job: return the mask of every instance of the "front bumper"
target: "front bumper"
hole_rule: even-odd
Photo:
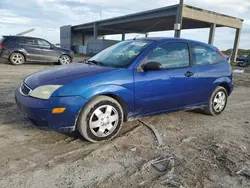
[[[18,88],[15,93],[15,97],[18,108],[25,118],[32,122],[36,126],[40,128],[47,129],[51,129],[66,132],[70,132],[75,130],[75,126],[78,115],[83,106],[86,104],[87,100],[79,96],[59,97],[52,97],[48,100],[37,99],[32,97],[22,95]],[[52,114],[52,108],[60,108],[65,106],[66,110],[62,113],[58,114]]]

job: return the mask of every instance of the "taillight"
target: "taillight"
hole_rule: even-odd
[[[225,56],[218,48],[217,51],[221,56],[225,57]]]
[[[4,45],[0,44],[0,49],[6,49],[6,47]]]

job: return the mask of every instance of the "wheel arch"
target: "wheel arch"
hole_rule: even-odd
[[[66,53],[63,53],[59,56],[58,60],[59,62],[59,57],[60,59],[63,55],[68,56],[72,61],[72,57],[68,54]]]
[[[26,61],[27,61],[27,57],[26,56],[23,52],[16,50],[14,50],[14,52],[13,50],[9,56],[9,60],[10,60],[10,56],[14,53],[19,53],[23,55],[25,60]]]
[[[80,84],[80,81],[78,86],[78,84],[70,86],[64,89],[63,87],[58,91],[57,91],[52,95],[55,96],[61,96],[78,95],[82,97],[88,101],[87,103],[91,102],[93,99],[99,96],[107,96],[112,98],[118,102],[121,106],[123,110],[124,114],[124,121],[127,121],[129,113],[129,112],[134,110],[134,95],[133,91],[132,91],[127,88],[117,85],[112,84],[96,85],[92,86],[92,82],[90,85],[86,84]],[[76,88],[76,87],[80,88],[77,91],[72,88]],[[84,108],[86,104],[82,107]]]
[[[103,94],[99,94],[94,96],[83,106],[82,107],[79,111],[76,117],[76,120],[74,125],[75,129],[77,127],[77,123],[79,118],[79,115],[83,110],[86,106],[87,105],[93,101],[96,97],[105,96],[109,97],[115,100],[121,105],[123,112],[124,117],[123,118],[124,122],[126,122],[128,118],[128,110],[127,106],[125,102],[120,96],[110,93],[101,93]]]
[[[218,85],[219,86],[220,86],[226,89],[228,95],[230,95],[231,91],[229,84],[226,82],[224,82]]]
[[[233,89],[233,84],[231,78],[227,77],[221,77],[217,79],[216,79],[214,83],[216,89],[217,86],[221,86],[221,87],[225,88],[228,94],[229,95],[230,95]]]
[[[116,94],[112,93],[101,93],[99,94],[98,94],[92,97],[89,100],[82,109],[89,103],[95,99],[97,97],[102,96],[106,96],[111,98],[115,100],[121,105],[123,112],[124,118],[123,116],[124,121],[127,121],[128,117],[128,108],[126,103],[124,99],[120,96]]]
[[[109,93],[104,94],[106,93],[99,95],[97,96],[107,96],[112,98],[118,102],[121,106],[123,110],[124,118],[123,116],[124,121],[127,121],[128,111],[127,105],[126,104],[124,100],[119,96],[115,94]]]

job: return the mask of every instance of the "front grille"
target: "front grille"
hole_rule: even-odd
[[[20,87],[20,91],[22,94],[27,96],[32,90],[24,83],[22,83]]]

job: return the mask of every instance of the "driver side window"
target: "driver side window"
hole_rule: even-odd
[[[50,48],[51,45],[49,45],[51,44],[46,41],[41,39],[37,39],[37,42],[39,47],[43,47]]]
[[[147,60],[149,62],[156,62],[161,63],[164,69],[181,68],[188,67],[190,63],[188,43],[179,42],[175,42],[173,43],[166,43],[162,44],[157,47],[148,55]]]

